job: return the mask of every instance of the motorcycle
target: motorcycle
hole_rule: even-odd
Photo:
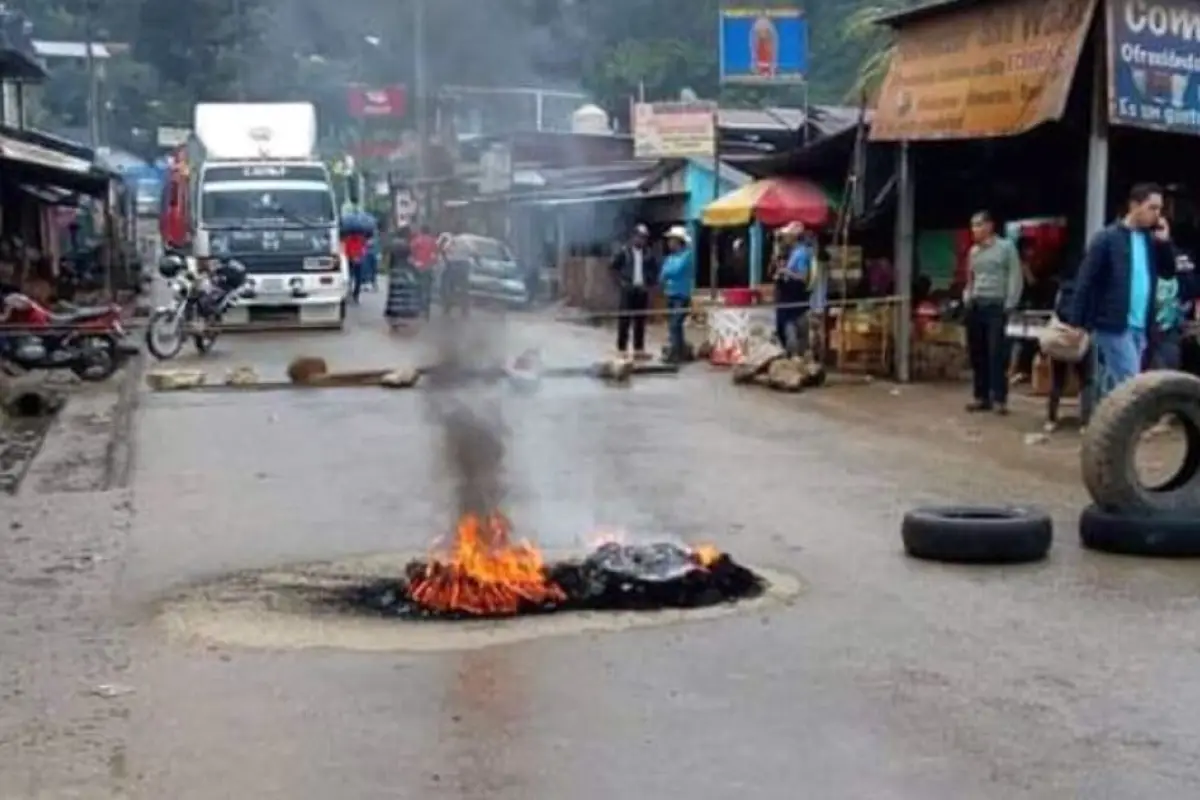
[[[138,349],[124,342],[126,333],[121,320],[121,310],[119,305],[74,308],[61,313],[53,313],[31,298],[19,292],[13,292],[3,298],[0,328],[0,359],[9,373],[37,370],[67,369],[86,382],[101,382],[109,378],[131,357],[138,353]]]
[[[250,292],[244,266],[235,260],[224,261],[213,270],[197,273],[190,273],[183,258],[176,255],[167,255],[160,261],[159,274],[168,281],[173,293],[172,305],[160,307],[150,317],[146,331],[146,340],[149,351],[159,360],[170,360],[179,354],[186,338],[190,336],[198,352],[202,354],[209,352],[218,338],[223,315],[240,299]]]

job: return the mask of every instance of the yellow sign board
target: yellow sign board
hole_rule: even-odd
[[[691,102],[656,103],[634,103],[632,115],[635,159],[665,159],[713,156],[715,151],[716,121],[717,108],[715,103],[697,101]]]
[[[995,0],[990,3],[963,8],[899,23],[896,46],[871,125],[871,139],[885,141],[987,138],[1015,135],[1062,116],[1078,61],[1093,15],[1097,0]]]

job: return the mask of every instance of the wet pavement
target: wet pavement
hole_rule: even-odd
[[[1073,529],[1084,491],[1069,470],[1031,470],[958,438],[854,413],[846,387],[799,398],[740,388],[698,366],[675,378],[647,378],[621,390],[584,379],[547,382],[536,395],[502,398],[510,436],[508,494],[516,527],[550,547],[570,546],[601,528],[714,542],[746,561],[797,575],[805,591],[785,606],[684,625],[557,637],[464,652],[371,654],[320,650],[264,650],[170,643],[153,622],[156,602],[182,585],[231,571],[371,553],[418,551],[452,524],[450,493],[422,393],[357,389],[235,394],[140,394],[129,487],[56,492],[51,484],[3,500],[21,527],[0,529],[0,693],[0,797],[259,798],[648,798],[669,794],[699,798],[1193,798],[1200,792],[1200,723],[1192,710],[1200,700],[1197,566],[1110,558],[1080,551]],[[1037,503],[1054,512],[1059,532],[1050,561],[1026,568],[967,569],[912,562],[900,554],[899,517],[912,504],[942,501]],[[429,350],[421,338],[388,336],[373,295],[343,333],[228,336],[211,357],[181,359],[176,366],[205,365],[217,380],[234,365],[253,364],[264,379],[279,376],[293,355],[318,355],[344,369],[420,364]],[[589,364],[610,346],[606,333],[538,318],[513,317],[507,349],[540,343],[547,364]],[[897,399],[886,390],[866,386],[879,407]]]

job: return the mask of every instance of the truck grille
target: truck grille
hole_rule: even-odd
[[[327,270],[304,270],[304,261],[306,257],[320,257],[325,254],[308,253],[308,254],[252,254],[235,256],[245,267],[249,274],[258,274],[308,273],[313,274],[332,272],[337,270],[337,260],[332,268]]]

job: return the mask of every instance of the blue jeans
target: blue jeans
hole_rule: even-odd
[[[1145,330],[1128,329],[1119,333],[1096,331],[1092,335],[1098,363],[1098,370],[1096,379],[1097,391],[1097,401],[1103,398],[1123,382],[1140,373],[1147,342]]]
[[[673,359],[683,360],[686,353],[686,342],[684,332],[685,322],[690,309],[690,297],[686,296],[667,297],[667,306],[669,313],[668,324],[670,354]]]
[[[349,267],[351,286],[351,294],[354,302],[358,303],[363,284],[364,270],[363,264],[361,260],[353,260],[349,262]]]

